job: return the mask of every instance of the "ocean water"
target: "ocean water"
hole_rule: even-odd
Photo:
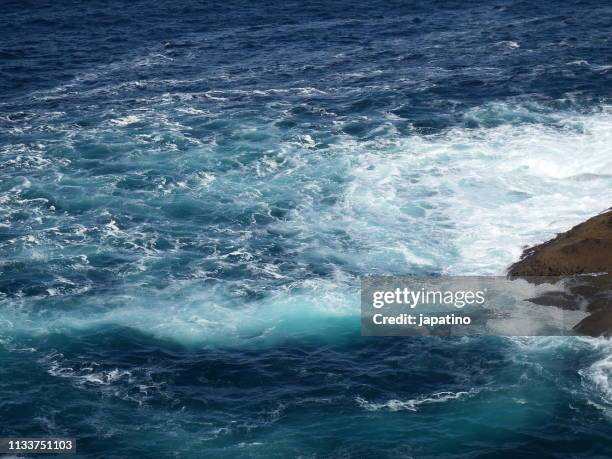
[[[359,276],[369,274],[502,274],[527,245],[541,242],[612,205],[612,7],[599,1],[386,2],[170,1],[3,2],[0,28],[0,436],[64,436],[77,438],[78,457],[107,458],[518,458],[612,457],[612,343],[604,338],[366,338],[359,335]]]

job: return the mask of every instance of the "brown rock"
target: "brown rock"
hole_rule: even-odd
[[[536,297],[525,299],[528,301],[535,304],[547,306],[553,306],[568,310],[579,310],[580,302],[576,295],[572,295],[564,292],[546,292]]]
[[[509,268],[508,273],[511,277],[534,276],[561,276],[578,274],[607,272],[612,274],[612,208],[574,227],[568,231],[560,234],[552,240],[525,250],[520,260]]]
[[[586,317],[576,325],[574,327],[574,331],[582,335],[595,336],[604,336],[608,337],[612,335],[612,309],[602,309]]]
[[[612,336],[612,208],[543,243],[525,250],[520,260],[511,266],[508,271],[509,277],[524,277],[530,279],[537,279],[532,276],[570,276],[571,281],[566,292],[560,292],[555,295],[545,294],[527,300],[537,304],[555,306],[567,309],[580,307],[592,313],[574,326],[575,333],[593,336]],[[603,276],[580,276],[594,273],[609,273]]]

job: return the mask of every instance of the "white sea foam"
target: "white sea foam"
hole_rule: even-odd
[[[356,397],[355,400],[360,407],[368,411],[380,411],[384,410],[393,411],[401,411],[405,410],[412,411],[417,411],[420,406],[433,404],[444,403],[450,401],[461,401],[476,395],[479,391],[475,389],[471,389],[468,391],[460,391],[456,392],[448,391],[437,392],[429,395],[423,395],[416,398],[404,401],[396,399],[392,399],[384,402],[378,403],[368,401],[361,397]]]
[[[582,379],[583,386],[587,392],[586,396],[590,403],[612,419],[612,340],[605,338],[586,338],[580,338],[581,345],[586,347],[589,352],[599,357],[589,366],[578,371]]]
[[[317,144],[316,132],[280,144],[278,156],[267,153],[237,173],[193,174],[193,189],[202,200],[212,191],[232,191],[235,205],[258,206],[269,213],[265,193],[289,197],[297,202],[287,217],[269,226],[269,232],[289,239],[295,248],[293,255],[300,267],[323,262],[331,274],[326,278],[296,279],[240,242],[255,236],[248,231],[235,234],[237,246],[229,253],[213,253],[208,261],[224,266],[233,262],[222,257],[238,258],[252,276],[281,282],[276,290],[266,290],[266,298],[235,304],[225,296],[221,285],[215,293],[200,281],[217,276],[196,266],[190,282],[174,282],[172,286],[150,292],[149,297],[125,291],[123,296],[100,296],[91,305],[69,313],[59,309],[57,315],[43,320],[19,320],[18,314],[27,315],[27,308],[16,312],[14,323],[21,323],[35,332],[116,324],[133,328],[152,335],[190,343],[227,343],[239,345],[269,338],[279,339],[294,332],[325,335],[329,318],[357,318],[359,307],[357,274],[401,274],[436,271],[454,274],[501,274],[520,254],[522,246],[542,241],[609,206],[612,201],[611,176],[612,113],[607,109],[588,115],[549,113],[538,123],[539,112],[502,104],[497,107],[485,107],[470,114],[472,120],[489,116],[512,120],[516,111],[531,121],[525,125],[512,123],[490,128],[457,128],[436,136],[402,136],[390,129],[387,135],[364,143],[345,135],[326,149],[312,148]],[[123,227],[112,215],[98,228],[109,243],[123,242],[140,256],[133,266],[142,271],[160,256],[153,249],[145,249],[140,227]],[[331,182],[337,188],[333,204],[322,206],[320,202]],[[261,180],[247,187],[237,178],[247,173]],[[84,239],[90,231],[77,226],[75,231]]]
[[[129,115],[121,118],[113,119],[112,118],[111,123],[112,123],[119,126],[126,126],[141,121],[141,118],[135,115]]]
[[[139,404],[145,403],[154,396],[168,398],[168,396],[164,391],[164,384],[156,381],[155,374],[157,370],[153,367],[133,367],[126,369],[107,367],[92,361],[81,361],[77,358],[71,360],[67,359],[60,352],[52,352],[42,357],[39,361],[50,375],[70,381],[74,385],[82,389],[95,389],[125,400],[133,401]]]
[[[608,175],[612,167],[612,113],[605,111],[590,115],[565,115],[562,128],[539,124],[507,125],[486,129],[454,129],[442,136],[428,137],[412,137],[372,142],[358,158],[351,172],[352,179],[334,217],[341,222],[354,239],[364,242],[372,270],[382,260],[394,253],[400,256],[394,263],[404,261],[405,266],[437,266],[451,274],[499,274],[520,255],[523,246],[543,241],[610,206],[612,202],[612,178]]]
[[[587,355],[589,363],[584,367],[576,370],[581,379],[583,390],[579,392],[573,387],[566,389],[571,391],[574,397],[583,397],[586,402],[601,411],[612,419],[612,341],[607,338],[575,337],[514,337],[508,339],[513,342],[514,346],[512,350],[516,359],[536,370],[538,374],[545,372],[544,368],[551,354],[568,353],[578,352]]]
[[[582,375],[588,378],[601,393],[606,402],[612,404],[612,356],[606,356],[606,357],[596,362],[587,370],[582,372]]]

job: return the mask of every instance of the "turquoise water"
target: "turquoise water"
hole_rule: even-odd
[[[600,4],[444,3],[428,6],[405,3],[262,4],[117,3],[9,5],[1,20],[0,121],[0,435],[75,437],[81,457],[509,457],[606,457],[611,455],[612,355],[609,340],[580,338],[363,338],[359,328],[359,276],[370,274],[501,275],[527,245],[538,243],[608,207],[612,201],[612,112],[610,108],[610,8]]]

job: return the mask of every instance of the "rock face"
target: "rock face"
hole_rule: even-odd
[[[509,277],[548,276],[572,276],[578,284],[552,298],[545,295],[527,300],[537,304],[556,306],[566,309],[576,309],[580,307],[591,314],[574,326],[574,331],[580,334],[594,336],[612,336],[612,208],[611,208],[547,242],[525,250],[520,260],[511,266],[508,271]],[[578,274],[609,273],[601,276],[578,276]]]
[[[586,317],[573,328],[578,334],[597,337],[598,336],[603,336],[608,337],[612,336],[612,312],[609,307],[608,308],[599,310]]]
[[[578,274],[608,272],[612,274],[612,208],[594,217],[547,242],[525,250],[520,260],[509,268],[508,273],[511,277],[520,276],[561,276]]]

